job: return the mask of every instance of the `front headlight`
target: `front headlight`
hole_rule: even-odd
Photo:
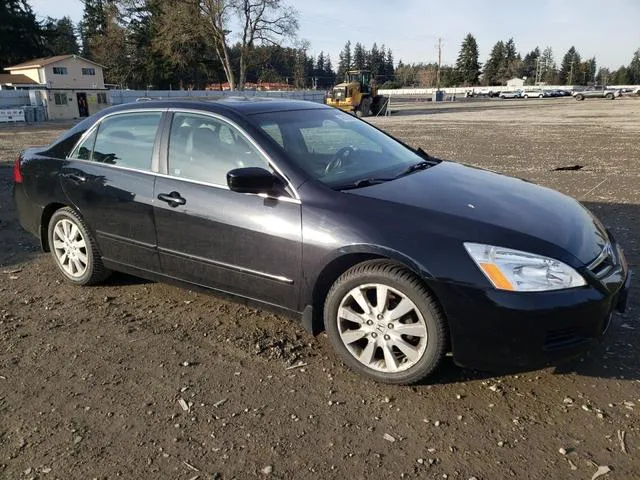
[[[517,291],[549,291],[584,286],[586,283],[583,277],[571,267],[554,259],[530,253],[494,246],[465,242],[464,247],[475,262],[495,288],[502,290]]]

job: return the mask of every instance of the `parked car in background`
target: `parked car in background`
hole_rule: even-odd
[[[506,91],[500,92],[499,97],[499,98],[503,99],[507,99],[522,98],[522,93],[521,89],[516,91]]]
[[[486,97],[490,98],[497,97],[500,92],[496,90],[488,88],[484,88],[476,89],[468,90],[465,95],[468,97]]]
[[[527,88],[521,91],[521,97],[526,99],[531,98],[543,98],[545,95],[543,91],[539,89],[535,89]]]
[[[621,95],[621,89],[615,89],[604,86],[595,86],[590,86],[582,90],[573,92],[573,95],[576,100],[581,101],[587,98],[605,98],[611,100],[613,100]]]
[[[379,381],[402,384],[417,382],[434,372],[449,351],[457,364],[479,368],[525,368],[574,356],[597,344],[608,328],[615,310],[624,311],[630,279],[624,254],[609,231],[582,205],[561,193],[522,180],[435,158],[420,149],[413,149],[367,123],[337,109],[310,102],[263,99],[231,98],[217,101],[187,100],[135,102],[106,109],[75,126],[48,146],[23,150],[13,169],[14,195],[20,224],[39,239],[64,279],[76,286],[102,283],[113,270],[231,295],[298,317],[310,332],[325,329],[338,357],[355,371]],[[234,318],[240,329],[243,318]]]

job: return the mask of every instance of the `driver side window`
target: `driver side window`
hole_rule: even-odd
[[[246,167],[259,167],[272,171],[267,160],[235,127],[219,119],[205,115],[181,113],[176,113],[173,118],[170,132],[169,143],[168,173],[173,176],[221,186],[227,186],[226,174],[231,170]]]

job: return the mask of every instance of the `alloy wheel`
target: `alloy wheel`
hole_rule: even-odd
[[[383,373],[395,373],[409,369],[419,361],[425,352],[428,338],[425,320],[418,308],[405,294],[390,286],[378,283],[361,285],[349,291],[340,302],[337,318],[338,331],[342,342],[353,357],[366,367]]]
[[[67,218],[61,218],[55,225],[53,229],[53,248],[57,261],[66,273],[72,278],[76,279],[81,277],[86,273],[88,266],[88,258],[86,241],[80,229],[74,222]]]

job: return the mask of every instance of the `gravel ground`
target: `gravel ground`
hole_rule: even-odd
[[[256,478],[363,479],[370,478],[499,479],[590,479],[600,466],[611,470],[603,479],[640,479],[640,323],[640,290],[635,283],[628,313],[617,316],[606,342],[585,357],[553,368],[507,375],[459,369],[448,359],[436,375],[422,386],[401,387],[376,384],[351,373],[337,362],[324,335],[311,339],[296,322],[240,304],[162,284],[117,274],[103,286],[80,288],[63,283],[49,256],[39,252],[37,242],[19,229],[11,199],[10,163],[21,147],[49,142],[69,125],[47,124],[38,127],[0,126],[0,304],[0,479],[104,479],[111,478],[232,479]],[[625,245],[631,267],[637,271],[640,260],[640,100],[578,101],[560,100],[490,101],[439,105],[407,103],[391,117],[371,120],[378,126],[432,154],[521,177],[560,190],[585,202]],[[583,165],[579,171],[553,171],[557,167]]]

